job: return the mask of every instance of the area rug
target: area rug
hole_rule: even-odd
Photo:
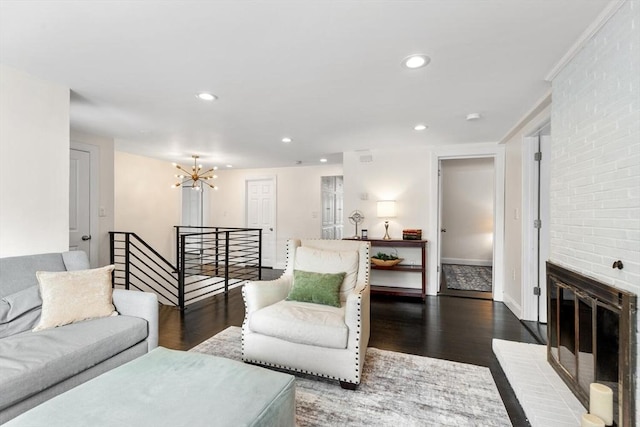
[[[511,426],[509,418],[488,368],[436,359],[376,349],[368,347],[362,381],[356,391],[343,390],[338,382],[302,374],[296,374],[296,424],[300,426]],[[190,350],[201,353],[241,360],[241,328],[232,326]]]
[[[448,264],[443,264],[444,279],[446,284],[447,289],[466,290],[485,292],[492,292],[492,266],[479,266]]]

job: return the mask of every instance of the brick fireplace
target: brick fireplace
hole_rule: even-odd
[[[596,382],[609,386],[613,391],[614,420],[617,426],[635,426],[635,382],[637,365],[636,336],[637,298],[633,293],[612,287],[552,263],[547,263],[548,331],[547,359],[552,366],[585,407],[589,408],[589,388],[591,383]]]

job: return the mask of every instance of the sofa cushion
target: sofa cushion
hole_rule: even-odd
[[[36,275],[39,285],[42,302],[42,311],[40,321],[33,330],[38,331],[89,319],[117,315],[112,299],[112,273],[114,269],[113,265],[94,269],[59,272],[49,272],[37,271]]]
[[[30,287],[0,299],[0,338],[2,338],[22,332],[30,330],[37,324],[40,317],[42,300],[39,293],[38,286],[32,286]]]
[[[295,256],[294,269],[319,273],[338,273],[345,272],[346,274],[340,289],[340,299],[342,302],[346,301],[347,297],[355,287],[357,278],[358,268],[358,252],[354,251],[338,251],[324,250],[302,246],[296,249]]]
[[[0,297],[10,295],[27,288],[38,285],[35,272],[39,270],[46,271],[65,271],[66,267],[60,253],[45,254],[0,258]]]
[[[128,316],[118,316],[89,320],[38,332],[24,332],[0,340],[0,410],[39,392],[96,365],[145,339],[148,334],[147,322],[140,318]]]
[[[263,308],[252,313],[249,320],[249,329],[254,332],[292,342],[315,346],[342,349],[347,348],[348,329],[345,323],[344,307],[340,308],[310,303],[293,301],[282,301]]]

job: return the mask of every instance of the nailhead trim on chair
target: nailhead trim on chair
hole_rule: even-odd
[[[290,367],[252,359],[245,359],[244,338],[244,334],[242,334],[242,358],[244,362],[277,368],[332,379],[358,385],[360,382],[360,377],[359,373],[360,369],[360,345],[356,345],[355,369],[357,382],[346,379],[310,371]],[[356,341],[359,343],[359,337],[361,325],[362,293],[369,285],[369,268],[365,268],[365,276],[367,285],[359,292],[357,306],[357,320]],[[290,259],[289,244],[289,240],[287,243],[287,257],[285,269],[289,266]],[[246,307],[246,295],[243,287],[242,292],[243,299]],[[243,323],[243,332],[245,324],[248,320],[248,314],[246,314]],[[369,247],[367,244],[366,255],[366,259],[369,260]],[[322,239],[311,239],[314,240],[324,240]]]

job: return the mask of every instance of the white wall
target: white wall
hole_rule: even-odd
[[[430,213],[429,209],[430,203],[428,186],[430,166],[429,161],[431,154],[429,148],[396,148],[385,150],[380,149],[364,152],[346,152],[343,156],[344,178],[344,236],[354,235],[355,227],[348,221],[348,216],[355,210],[361,211],[365,218],[360,228],[368,229],[368,238],[381,239],[384,235],[384,218],[377,218],[377,200],[396,200],[396,218],[389,218],[389,235],[395,239],[401,239],[403,228],[420,228],[423,232],[423,240],[431,237],[427,228]],[[373,162],[360,162],[360,156],[372,156]]]
[[[640,4],[627,1],[557,76],[553,81],[551,182],[550,212],[551,216],[551,261],[583,274],[619,288],[640,294],[640,42]],[[622,259],[624,270],[612,269],[612,262]],[[636,418],[640,421],[640,405],[636,406]],[[640,385],[636,371],[636,385]]]
[[[220,190],[211,193],[210,201],[211,225],[230,227],[246,227],[245,190],[246,180],[254,178],[267,177],[275,177],[277,188],[276,206],[277,210],[276,239],[276,257],[275,268],[284,268],[286,260],[286,241],[290,238],[321,238],[321,177],[329,175],[342,175],[342,165],[320,165],[317,166],[235,170],[231,169],[217,171],[218,178],[216,184]]]
[[[428,190],[431,179],[431,150],[424,147],[394,149],[380,149],[363,152],[346,152],[343,156],[344,178],[345,236],[354,235],[355,228],[348,220],[348,216],[355,210],[361,211],[366,218],[360,228],[367,228],[369,239],[381,239],[384,235],[384,218],[377,218],[377,200],[396,200],[396,217],[389,220],[389,233],[392,239],[402,239],[402,231],[405,227],[422,229],[422,238],[430,241],[428,247],[429,255],[432,249],[433,231],[428,225],[437,198]],[[391,275],[378,271],[372,271],[372,283],[387,286],[397,285],[399,280],[405,287],[416,288],[420,286],[420,275],[415,273],[402,273],[395,272]],[[419,250],[405,250],[397,249],[399,257],[405,258],[405,263],[419,264]],[[374,252],[380,251],[389,253],[389,248],[373,248]],[[372,161],[361,161],[361,157],[365,157],[372,157]],[[431,294],[435,293],[432,285]]]
[[[98,181],[99,185],[97,201],[98,214],[97,223],[98,235],[91,238],[98,240],[98,262],[99,266],[108,265],[110,261],[109,232],[114,229],[114,143],[113,139],[79,132],[72,129],[70,137],[72,144],[78,143],[96,147],[99,157],[99,166]]]
[[[68,250],[69,236],[69,89],[36,78],[0,64],[0,257],[63,251]]]
[[[129,232],[134,232],[170,261],[175,263],[175,231],[174,226],[180,225],[181,213],[181,190],[170,188],[175,182],[175,168],[168,162],[131,154],[115,150],[114,172],[115,176],[114,187],[115,194],[114,205],[114,231]]]
[[[441,235],[441,259],[443,263],[448,263],[472,265],[492,265],[493,257],[494,199],[494,167],[492,158],[477,158],[475,159],[451,159],[443,160],[441,164],[442,193],[442,225],[447,231]]]

